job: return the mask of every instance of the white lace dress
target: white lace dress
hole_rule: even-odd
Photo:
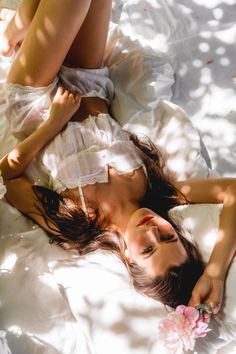
[[[90,116],[82,122],[69,122],[63,131],[60,132],[52,141],[41,150],[38,157],[44,170],[49,176],[50,180],[49,185],[51,188],[59,193],[66,189],[78,187],[83,187],[89,184],[108,182],[108,166],[112,166],[119,174],[127,173],[144,166],[139,151],[130,140],[128,133],[122,130],[119,124],[114,121],[108,114],[100,114],[96,117]],[[63,67],[58,76],[50,86],[41,88],[26,87],[14,84],[7,85],[5,89],[6,95],[7,108],[6,115],[11,125],[12,132],[18,139],[23,139],[34,131],[48,116],[52,98],[59,83],[75,91],[78,90],[85,96],[93,96],[109,100],[113,97],[113,85],[109,77],[108,69],[104,68],[96,70],[92,70],[69,68]]]

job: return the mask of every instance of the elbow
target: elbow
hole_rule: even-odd
[[[1,172],[4,182],[8,181],[20,176],[23,172],[24,171],[23,164],[24,157],[14,152],[10,152],[1,162]]]

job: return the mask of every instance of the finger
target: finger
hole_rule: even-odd
[[[65,89],[61,86],[59,86],[57,90],[58,93],[63,94],[64,90]]]
[[[216,301],[212,300],[208,300],[210,301],[208,302],[211,307],[213,314],[217,314],[220,310],[221,306],[221,303],[219,301],[215,300]]]
[[[61,86],[60,85],[57,89],[55,97],[57,98],[58,97],[62,96],[64,91],[64,88]]]
[[[68,90],[65,90],[63,94],[64,97],[68,97],[70,93],[69,92]]]
[[[208,324],[209,324],[211,319],[211,315],[207,313],[203,313],[203,316],[202,314],[204,322]]]
[[[189,301],[188,304],[188,306],[196,307],[200,305],[201,301],[200,296],[196,294],[192,294],[192,296]]]
[[[81,96],[80,93],[77,93],[76,92],[75,97],[76,102],[79,102],[81,100]]]
[[[74,100],[74,96],[73,93],[69,93],[69,97],[68,95],[69,98]]]

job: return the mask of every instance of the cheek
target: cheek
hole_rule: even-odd
[[[126,232],[126,237],[125,239],[127,247],[129,250],[133,255],[137,255],[141,253],[146,246],[147,244],[146,238],[142,235],[138,233],[136,229],[131,229]]]

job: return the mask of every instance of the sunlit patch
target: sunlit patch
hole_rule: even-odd
[[[194,67],[199,68],[203,66],[203,64],[202,60],[197,59],[193,60],[193,63],[192,63]]]
[[[25,55],[21,54],[19,58],[19,60],[20,64],[24,67],[26,67],[26,59]]]
[[[207,0],[209,1],[203,0],[193,0],[193,2],[199,6],[202,6],[206,8],[212,9],[216,8],[216,6],[222,5],[224,3],[228,5],[235,5],[235,0]]]
[[[207,22],[208,26],[212,27],[215,28],[213,27],[218,27],[220,23],[218,20],[211,20]]]
[[[208,268],[207,270],[209,275],[213,277],[216,277],[220,275],[221,273],[221,268],[218,264],[214,263],[210,263],[212,264],[208,264]]]
[[[229,66],[231,62],[230,61],[227,57],[224,57],[220,59],[220,64],[223,66]]]
[[[208,43],[206,42],[201,42],[199,45],[199,50],[205,53],[210,51],[210,47]]]
[[[205,31],[203,32],[199,35],[203,38],[208,39],[212,38],[212,34],[213,36],[212,32],[208,31]]]
[[[184,221],[184,223],[185,227],[189,230],[193,230],[196,226],[197,225],[197,221],[196,218],[192,217],[186,217]],[[182,193],[187,193],[191,190],[190,186],[185,186],[184,191],[186,191]]]
[[[8,272],[13,270],[16,262],[17,261],[17,257],[16,254],[12,253],[7,256],[3,262],[0,267],[1,269],[1,273]]]
[[[235,205],[235,200],[236,202],[235,197],[234,195],[229,195],[227,198],[227,207],[231,207],[231,206]]]
[[[222,9],[218,7],[218,8],[213,9],[213,14],[214,16],[217,20],[221,20],[223,18],[224,14],[223,9]]]
[[[48,287],[52,289],[56,289],[56,286],[52,279],[52,277],[48,274],[42,274],[44,275],[40,275],[38,278],[40,281],[42,283]]]
[[[47,44],[47,40],[45,35],[41,29],[37,29],[36,34],[36,36],[40,43],[45,45]]]
[[[201,86],[195,90],[191,90],[189,93],[190,97],[193,98],[197,98],[201,97],[205,94],[206,90],[205,86]]]
[[[225,54],[226,50],[224,47],[219,47],[215,50],[216,54],[221,55]]]
[[[56,34],[55,26],[53,25],[51,20],[47,17],[45,17],[44,22],[46,31],[48,32],[46,33],[54,34],[52,35]]]
[[[17,336],[21,336],[23,333],[22,329],[18,326],[17,325],[13,325],[9,327],[8,326],[8,331],[16,335]]]
[[[185,63],[181,63],[181,66],[179,70],[179,75],[182,77],[186,75],[188,71],[188,67]]]
[[[232,30],[232,28],[222,31],[218,31],[214,33],[214,37],[219,40],[223,42],[222,43],[235,45],[235,30]]]
[[[29,75],[25,75],[25,83],[28,85],[32,85],[33,83],[32,77]]]
[[[14,19],[15,24],[18,30],[20,30],[24,29],[24,26],[20,17],[21,16],[15,16]]]
[[[207,68],[203,68],[201,72],[201,76],[200,81],[201,83],[207,85],[211,83],[212,81],[212,77],[210,69]]]

